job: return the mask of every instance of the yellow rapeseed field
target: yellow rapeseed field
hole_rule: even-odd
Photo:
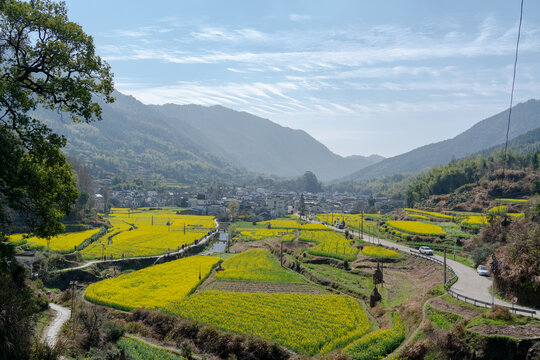
[[[127,310],[138,307],[154,308],[163,307],[171,303],[179,301],[189,294],[208,276],[212,269],[221,259],[217,257],[207,256],[193,256],[153,266],[92,284],[86,289],[85,298],[91,301],[121,309]]]
[[[99,232],[100,228],[83,231],[66,233],[60,234],[50,239],[50,247],[51,251],[67,252],[74,251],[76,246],[78,246],[91,237]],[[47,248],[47,241],[45,238],[31,237],[25,240],[30,248]],[[18,234],[12,238],[10,237],[10,241],[23,241],[22,234]]]
[[[374,257],[379,258],[395,258],[399,257],[399,255],[396,251],[388,249],[386,249],[380,246],[365,246],[362,250],[362,254],[366,256]]]
[[[452,221],[453,220],[453,216],[440,213],[420,210],[409,208],[405,208],[404,210],[408,212],[411,212],[419,214],[436,218],[438,218]]]
[[[428,224],[416,221],[387,221],[388,226],[402,232],[412,234],[437,236],[446,234],[445,232],[439,225]]]
[[[262,249],[250,249],[227,259],[223,262],[222,267],[226,270],[217,272],[215,278],[221,280],[248,281],[301,283],[305,282],[299,275],[289,270],[282,268],[277,261],[268,250]]]
[[[331,231],[301,231],[299,235],[299,239],[304,241],[313,242],[317,244],[316,246],[307,248],[307,252],[313,255],[333,257],[335,258],[352,261],[356,258],[359,250],[351,245],[351,240],[346,239],[343,234],[338,233]]]
[[[147,256],[163,254],[169,251],[175,251],[183,245],[191,244],[202,238],[210,231],[216,227],[212,216],[177,215],[175,211],[169,209],[152,211],[144,210],[116,209],[108,218],[113,226],[108,233],[92,244],[81,252],[84,258],[98,258],[103,255],[114,258]]]
[[[342,337],[353,332],[368,332],[370,327],[368,319],[358,302],[352,298],[339,295],[317,295],[274,293],[247,293],[220,291],[204,291],[189,297],[178,303],[172,304],[165,309],[169,312],[215,326],[227,331],[254,335],[262,337],[271,341],[275,341],[298,352],[312,355],[318,352],[327,343],[334,339]]]

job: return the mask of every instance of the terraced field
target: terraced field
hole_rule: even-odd
[[[202,238],[210,231],[216,228],[212,216],[179,215],[173,210],[158,210],[154,211],[144,210],[134,210],[114,209],[115,211],[108,217],[113,227],[109,232],[81,252],[84,258],[89,259],[99,258],[104,255],[108,258],[111,254],[113,258],[146,256],[163,254],[169,251],[175,251],[183,245],[189,245]]]
[[[161,307],[180,300],[191,293],[210,273],[212,269],[221,259],[217,257],[205,256],[193,256],[154,266],[95,283],[87,287],[85,294],[87,300],[124,310],[128,310],[138,307],[154,308]]]
[[[352,246],[352,241],[345,238],[342,234],[331,231],[327,231],[323,232],[319,231],[301,231],[299,235],[299,240],[316,243],[316,246],[307,248],[305,252],[318,256],[325,256],[345,260],[351,261],[355,259],[359,251],[358,248]]]
[[[268,250],[262,249],[251,249],[226,259],[221,266],[226,270],[217,272],[215,278],[219,280],[238,281],[273,282],[296,283],[303,283],[306,281],[297,274],[287,269],[282,268]]]
[[[76,247],[82,244],[86,240],[99,233],[101,229],[93,229],[77,232],[63,233],[50,239],[50,250],[58,252],[70,252],[74,251]],[[23,240],[23,234],[18,234],[10,236],[10,241],[19,243],[23,241],[31,248],[47,248],[47,239],[43,238],[31,237]]]
[[[274,341],[301,353],[313,355],[319,352],[323,346],[336,339],[346,338],[349,342],[361,336],[369,331],[370,327],[369,321],[364,311],[356,301],[348,297],[336,295],[312,295],[300,294],[231,292],[223,291],[204,291],[196,294],[180,302],[167,306],[166,311],[187,318],[198,320],[225,330],[240,333],[257,335],[269,340]],[[330,346],[326,350],[331,350]]]
[[[424,235],[433,236],[446,235],[445,231],[438,225],[429,224],[415,221],[387,221],[388,226],[399,231],[410,234]]]

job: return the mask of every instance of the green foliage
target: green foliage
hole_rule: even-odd
[[[429,320],[440,328],[448,330],[457,322],[463,318],[456,314],[439,310],[429,305],[426,305],[427,312]]]
[[[413,206],[433,195],[447,194],[452,192],[464,185],[476,182],[495,170],[503,167],[503,154],[501,150],[497,150],[487,156],[483,154],[477,155],[451,162],[444,166],[435,167],[417,176],[415,180],[406,188],[405,195],[408,206]],[[528,153],[509,152],[506,165],[507,169],[521,168],[538,168],[537,159],[540,154],[540,150]]]
[[[129,359],[142,360],[151,360],[155,359],[168,360],[181,360],[185,358],[179,356],[173,353],[145,343],[137,339],[130,337],[123,337],[117,344],[119,348],[124,350]]]
[[[0,45],[2,49],[0,61],[0,156],[3,162],[0,172],[2,183],[0,187],[0,223],[7,224],[6,207],[22,213],[34,233],[43,237],[57,234],[64,229],[59,220],[70,211],[71,205],[79,198],[70,167],[60,149],[67,143],[64,137],[55,134],[43,123],[29,116],[29,112],[36,110],[38,106],[69,113],[74,121],[90,121],[94,118],[101,119],[101,108],[92,96],[96,94],[103,94],[107,102],[113,100],[110,96],[113,89],[112,78],[108,65],[95,55],[92,38],[84,33],[79,25],[68,21],[64,3],[56,4],[49,0],[27,2],[14,0],[0,1]]]

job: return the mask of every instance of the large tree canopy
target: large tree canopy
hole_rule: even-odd
[[[109,65],[95,54],[92,37],[85,34],[79,25],[69,21],[64,3],[54,3],[49,0],[38,0],[27,2],[12,0],[0,0],[0,224],[5,225],[9,220],[10,211],[21,213],[34,233],[41,236],[50,236],[62,231],[61,218],[68,213],[78,194],[70,167],[60,149],[66,142],[65,138],[55,134],[44,124],[33,118],[31,114],[38,106],[70,114],[73,122],[101,120],[101,108],[94,96],[99,95],[107,102],[112,102],[113,83]]]

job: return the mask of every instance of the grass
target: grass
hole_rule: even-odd
[[[185,360],[185,358],[173,353],[157,347],[146,343],[140,340],[128,336],[124,336],[117,342],[117,346],[124,351],[129,359],[144,360],[152,360],[156,359],[163,360]]]
[[[219,280],[246,281],[274,282],[295,283],[303,283],[306,281],[297,274],[289,270],[282,268],[268,250],[262,249],[251,249],[224,260],[222,265],[225,270],[217,272],[215,277]]]
[[[463,318],[456,314],[450,312],[442,311],[433,307],[428,304],[426,307],[427,314],[430,321],[440,328],[448,330],[457,322]]]
[[[468,257],[456,254],[455,258],[455,262],[456,261],[467,266],[474,268],[475,264],[473,260]],[[452,248],[449,248],[449,251],[447,251],[447,259],[454,260],[454,256],[453,253]],[[435,250],[434,253],[435,254],[440,256],[444,256],[444,252]]]

